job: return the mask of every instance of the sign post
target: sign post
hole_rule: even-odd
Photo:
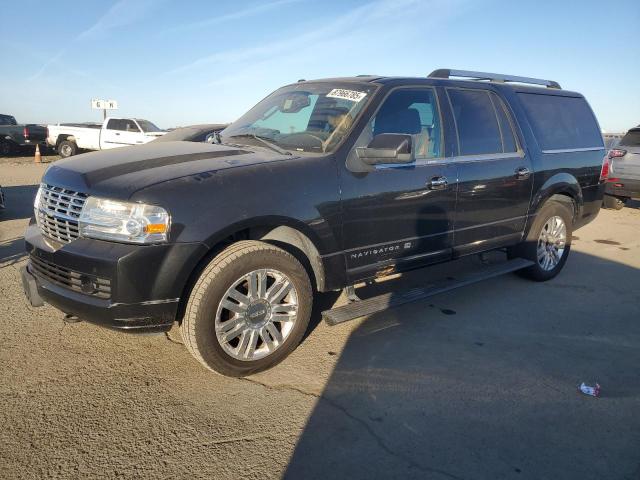
[[[107,119],[106,118],[106,110],[118,110],[118,103],[116,100],[112,100],[92,99],[91,104],[93,109],[103,110],[103,120]]]

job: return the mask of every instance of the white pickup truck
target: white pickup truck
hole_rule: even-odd
[[[102,124],[69,124],[47,125],[48,131],[47,143],[56,149],[60,156],[64,158],[74,155],[80,150],[100,150],[147,143],[166,133],[151,122],[140,119],[107,117]]]

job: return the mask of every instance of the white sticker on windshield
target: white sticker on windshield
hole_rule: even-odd
[[[367,95],[366,92],[363,92],[345,89],[332,89],[325,97],[332,98],[339,98],[353,101],[358,102],[362,100]]]

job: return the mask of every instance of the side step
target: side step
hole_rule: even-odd
[[[535,264],[531,261],[519,258],[482,268],[461,279],[447,280],[421,288],[416,288],[403,292],[395,292],[387,293],[361,301],[357,301],[322,312],[322,317],[327,324],[333,326],[341,323],[405,304],[421,300],[445,292],[528,267]]]

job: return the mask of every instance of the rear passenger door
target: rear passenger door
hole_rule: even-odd
[[[513,118],[504,101],[493,91],[486,89],[446,88],[447,94],[456,129],[458,150],[455,161],[458,167],[458,196],[454,226],[454,254],[462,255],[519,242],[525,226],[531,197],[533,173],[530,159],[519,143]]]

